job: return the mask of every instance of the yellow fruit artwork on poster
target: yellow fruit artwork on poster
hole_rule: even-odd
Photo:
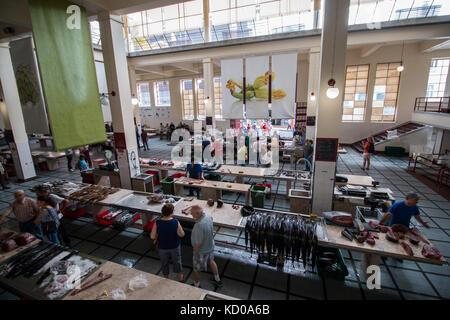
[[[264,119],[268,118],[269,94],[269,56],[259,56],[255,57],[250,57],[245,59],[245,91],[243,82],[242,67],[242,59],[222,60],[223,96],[223,114],[224,118],[235,119],[243,118],[244,103],[244,90],[245,92],[245,106],[247,119]],[[276,114],[278,118],[294,118],[295,91],[297,62],[297,54],[283,54],[282,57],[272,56],[271,92],[272,114]],[[283,59],[287,59],[285,65],[283,65]],[[277,70],[274,69],[274,59],[276,62],[275,66]]]

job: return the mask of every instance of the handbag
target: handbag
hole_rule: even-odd
[[[45,235],[46,234],[56,233],[58,229],[57,226],[56,222],[54,219],[53,215],[50,213],[49,213],[53,221],[43,222],[41,224],[42,231]]]

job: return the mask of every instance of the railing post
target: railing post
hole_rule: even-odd
[[[418,97],[416,97],[415,102],[415,106],[414,111],[417,111],[417,103]]]
[[[426,113],[427,109],[427,106],[428,100],[426,96],[425,98],[425,106],[424,110]]]

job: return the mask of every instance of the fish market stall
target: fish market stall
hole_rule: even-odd
[[[382,256],[386,256],[425,263],[442,265],[447,263],[446,259],[442,256],[438,259],[425,257],[422,253],[423,247],[428,240],[425,236],[421,235],[425,241],[415,245],[408,241],[411,235],[405,235],[405,240],[397,240],[397,242],[393,242],[386,239],[386,233],[379,233],[379,239],[375,239],[376,243],[372,245],[366,242],[360,243],[355,239],[351,241],[341,234],[345,228],[340,226],[326,225],[328,240],[324,245],[328,246],[366,253],[376,254]],[[401,243],[407,243],[412,250],[412,255],[409,255],[402,246]]]
[[[159,276],[110,262],[106,262],[96,273],[87,278],[85,283],[97,277],[97,273],[102,272],[105,274],[112,274],[111,279],[104,281],[73,296],[69,294],[65,296],[63,300],[114,300],[115,295],[116,299],[125,300],[204,300],[206,295],[215,295],[215,293],[175,281]],[[119,288],[122,289],[122,295],[118,294],[114,295],[114,290]],[[228,296],[227,299],[235,299]]]
[[[250,185],[246,184],[217,181],[203,180],[194,179],[185,177],[176,178],[174,182],[175,195],[184,196],[184,187],[193,187],[200,188],[202,191],[201,196],[203,200],[207,200],[210,198],[216,201],[222,198],[222,190],[227,190],[235,192],[244,193],[245,199],[245,204],[249,206],[249,191]]]
[[[391,201],[393,204],[395,201],[392,190],[388,188],[380,188],[366,187],[354,185],[346,184],[348,185],[336,185],[334,189],[333,206],[334,211],[339,211],[348,212],[354,214],[357,206],[362,206],[366,204],[368,198],[373,198],[379,200],[384,200]]]
[[[373,186],[373,182],[376,181],[370,176],[359,175],[339,174],[339,176],[341,176],[346,177],[348,181],[346,182],[339,182],[335,181],[336,185],[351,185],[358,186],[369,187]]]
[[[0,251],[0,284],[4,287],[18,295],[40,300],[142,300],[236,300],[234,298],[192,286],[101,259],[79,253],[68,248],[35,239],[33,242],[5,254]],[[78,274],[81,278],[78,289],[75,282],[70,285],[66,285],[73,274],[75,279]],[[0,229],[0,235],[15,233],[6,229]]]
[[[37,239],[35,238],[29,243],[5,255],[4,252],[0,252],[0,256],[5,256],[0,259],[0,282],[3,287],[19,295],[24,295],[32,299],[47,300],[60,299],[70,291],[70,286],[66,286],[66,281],[70,276],[71,272],[77,268],[82,281],[98,268],[104,261],[104,260],[86,255],[65,247]],[[0,235],[11,230],[2,229]],[[68,268],[72,265],[72,269]]]

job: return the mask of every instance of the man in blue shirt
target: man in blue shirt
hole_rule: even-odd
[[[388,213],[381,219],[380,223],[382,223],[389,219],[389,226],[396,224],[400,224],[404,225],[409,228],[410,226],[410,220],[412,216],[425,227],[429,228],[428,224],[419,217],[420,213],[419,209],[417,205],[419,198],[417,194],[411,192],[406,195],[406,200],[396,203],[390,207]]]
[[[204,179],[204,172],[203,168],[201,164],[195,162],[194,158],[192,158],[190,163],[187,164],[186,173],[187,176],[193,179],[205,180]],[[193,196],[193,191],[195,190],[197,194],[197,198],[200,198],[200,188],[194,188],[190,187],[189,190],[189,196]]]

